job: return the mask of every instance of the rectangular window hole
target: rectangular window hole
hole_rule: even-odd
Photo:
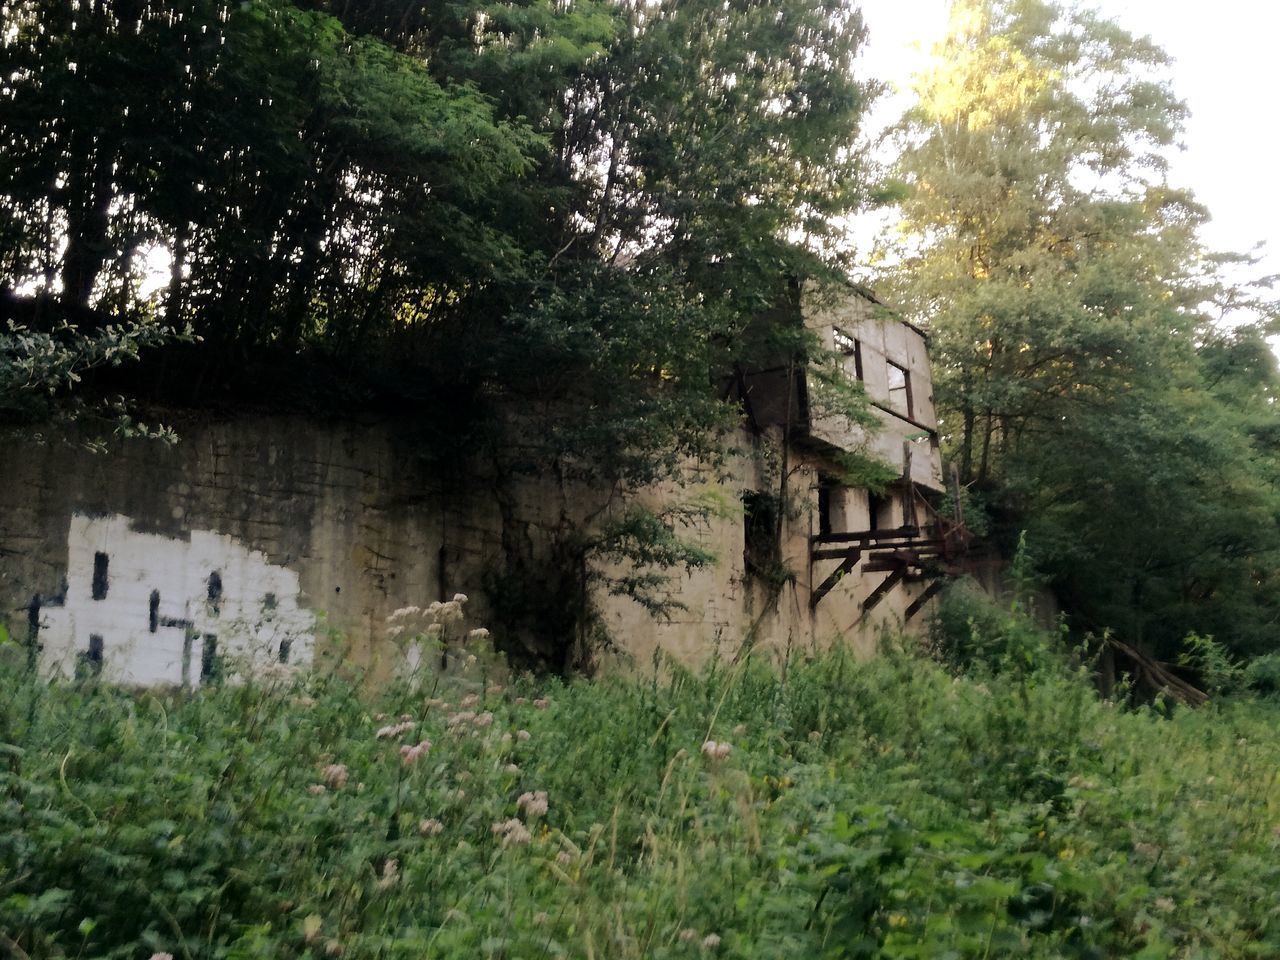
[[[81,663],[84,675],[96,676],[101,673],[105,659],[104,650],[104,638],[99,634],[91,634],[89,638],[88,650],[81,654]]]
[[[207,605],[209,614],[216,617],[220,612],[221,602],[223,594],[223,584],[219,571],[213,571],[207,581]]]
[[[201,674],[200,674],[202,683],[217,681],[220,677],[221,669],[217,649],[217,635],[205,634],[202,638]]]
[[[107,596],[108,590],[108,570],[109,556],[104,552],[95,552],[94,556],[91,592],[92,599],[96,601],[104,600]]]

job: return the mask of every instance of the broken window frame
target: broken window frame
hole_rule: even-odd
[[[911,374],[909,369],[890,360],[886,360],[888,392],[887,405],[892,411],[908,420],[914,421],[914,407],[911,383]],[[896,370],[901,376],[901,386],[894,386],[894,374]]]
[[[846,333],[838,327],[832,327],[834,348],[845,357],[852,357],[854,368],[852,372],[855,379],[860,382],[864,380],[861,346],[860,341]],[[850,372],[846,362],[845,369],[846,373]]]

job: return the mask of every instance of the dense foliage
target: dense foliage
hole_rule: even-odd
[[[268,680],[181,695],[40,682],[6,667],[0,719],[0,941],[10,956],[136,958],[160,952],[183,958],[544,956],[673,957],[1262,957],[1280,952],[1280,906],[1266,893],[1280,884],[1280,747],[1275,703],[1227,702],[1197,711],[1130,710],[1098,700],[1082,676],[1055,661],[1024,615],[991,613],[984,644],[1001,669],[957,677],[933,661],[897,652],[863,664],[838,653],[779,665],[718,663],[696,677],[666,664],[657,678],[568,684],[504,677],[487,659],[430,689],[401,685],[370,696],[337,675]]]
[[[382,0],[183,0],[4,0],[0,44],[0,305],[37,333],[72,325],[84,336],[112,321],[192,330],[201,340],[105,385],[137,396],[202,404],[384,400],[428,418],[439,442],[504,454],[512,436],[525,441],[515,462],[573,451],[581,468],[609,475],[662,471],[649,457],[701,450],[723,416],[710,385],[734,353],[735,332],[779,295],[789,273],[819,274],[837,257],[824,241],[862,197],[854,144],[868,89],[850,70],[863,35],[858,14],[826,0],[748,3],[512,0],[420,5]],[[536,417],[538,429],[508,429],[511,408]]]
[[[976,503],[985,503],[995,536],[1009,548],[1024,528],[1032,551],[1081,630],[1113,629],[1127,641],[1171,658],[1187,630],[1215,635],[1243,654],[1274,649],[1280,578],[1280,515],[1276,362],[1265,341],[1278,314],[1262,289],[1229,283],[1226,270],[1243,258],[1212,255],[1196,236],[1207,215],[1189,193],[1167,184],[1165,152],[1177,141],[1185,111],[1167,84],[1163,51],[1091,12],[1043,0],[959,0],[935,69],[919,79],[917,104],[903,122],[898,170],[904,186],[902,235],[887,282],[912,316],[932,329],[938,398],[948,449]]]

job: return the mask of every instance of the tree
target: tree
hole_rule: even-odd
[[[1168,653],[1187,630],[1211,625],[1242,646],[1255,646],[1272,606],[1265,589],[1277,569],[1273,447],[1267,429],[1243,429],[1234,407],[1248,395],[1254,414],[1271,423],[1275,415],[1259,399],[1272,389],[1271,373],[1245,381],[1208,375],[1226,343],[1260,343],[1261,328],[1241,331],[1235,339],[1213,325],[1212,305],[1252,293],[1229,285],[1196,234],[1207,215],[1190,194],[1167,184],[1165,152],[1177,139],[1185,110],[1161,77],[1167,61],[1161,50],[1093,13],[1043,0],[957,0],[938,66],[919,80],[918,102],[901,125],[902,230],[889,283],[910,314],[931,325],[939,400],[949,452],[967,484],[990,504],[997,529],[1010,543],[1022,528],[1080,627],[1122,629],[1130,639]],[[1274,305],[1255,297],[1249,302],[1261,321],[1274,313]],[[1222,617],[1230,593],[1237,621]]]
[[[748,321],[783,295],[791,275],[829,275],[842,267],[833,238],[863,196],[857,125],[872,88],[851,72],[864,33],[858,12],[832,0],[660,0],[481,0],[433,4],[388,0],[190,0],[162,5],[135,0],[1,0],[7,25],[0,39],[0,266],[0,298],[29,313],[33,331],[70,323],[82,334],[134,317],[191,325],[200,341],[150,353],[145,378],[96,375],[93,389],[120,393],[145,379],[149,399],[191,404],[381,405],[419,423],[424,445],[441,463],[480,462],[500,479],[541,471],[629,488],[674,473],[689,457],[712,456],[733,410],[715,395],[714,381],[741,356]],[[582,545],[590,539],[558,530],[558,543]]]

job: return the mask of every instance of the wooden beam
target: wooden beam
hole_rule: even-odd
[[[911,560],[923,556],[935,556],[941,553],[943,541],[931,539],[927,540],[913,539],[884,545],[868,546],[853,549],[869,551],[872,560],[887,556],[897,556],[903,559]],[[810,555],[812,561],[843,559],[848,554],[850,547],[815,548]]]
[[[904,576],[906,572],[905,566],[899,566],[888,574],[862,604],[863,614],[867,613],[874,609]]]
[[[906,609],[904,619],[909,621],[935,596],[939,593],[945,584],[945,580],[935,579],[925,589],[920,596],[911,602]]]
[[[938,435],[938,430],[912,417],[905,415],[886,404],[873,400],[869,400],[870,405],[894,417],[915,427],[919,430],[928,434],[932,440],[936,442]]]
[[[820,534],[811,536],[811,540],[816,543],[830,544],[845,543],[867,543],[900,539],[910,539],[919,535],[919,528],[909,526],[882,530],[877,530],[843,533]]]
[[[838,582],[856,566],[861,557],[861,550],[855,548],[846,552],[840,565],[811,593],[810,604],[811,609],[815,609],[819,602],[836,586]]]
[[[902,493],[903,503],[903,526],[909,528],[918,529],[919,525],[917,517],[915,487],[912,477],[912,440],[903,440],[903,475],[902,479],[903,487]]]

